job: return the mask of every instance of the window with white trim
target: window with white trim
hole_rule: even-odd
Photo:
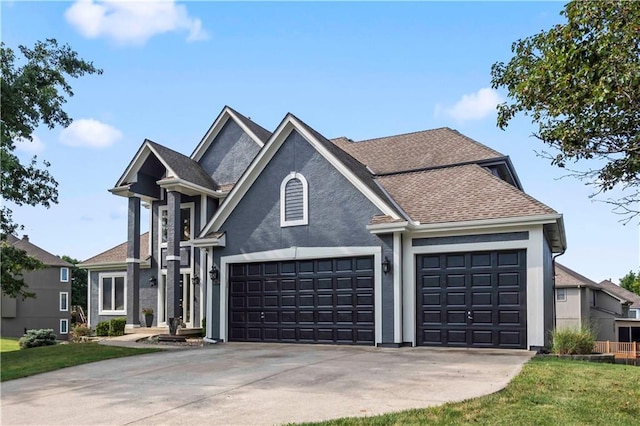
[[[99,314],[104,314],[108,315],[115,314],[126,314],[126,275],[123,273],[119,273],[115,274],[100,274],[99,279]]]
[[[566,301],[566,289],[562,288],[558,288],[557,290],[556,288],[556,300],[559,301]]]
[[[280,203],[281,227],[304,225],[308,225],[308,185],[304,176],[296,172],[292,172],[284,178],[281,184],[280,191]]]
[[[60,281],[63,282],[69,282],[69,268],[67,267],[61,267],[60,270]]]
[[[59,328],[60,335],[61,334],[68,334],[68,319],[60,319]]]
[[[181,204],[180,217],[180,241],[185,242],[191,240],[194,234],[193,228],[194,218],[194,203],[190,203],[186,204]],[[168,235],[168,210],[166,206],[162,206],[159,211],[160,221],[160,244],[166,246]]]
[[[68,292],[60,292],[59,297],[59,301],[60,311],[68,311]]]

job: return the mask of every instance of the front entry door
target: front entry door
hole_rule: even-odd
[[[193,327],[193,309],[194,305],[193,300],[193,285],[190,272],[183,272],[180,276],[180,280],[179,284],[181,297],[179,301],[179,312],[183,322],[189,327]],[[171,301],[170,296],[167,292],[167,276],[165,272],[162,276],[161,284],[159,287],[159,300],[163,301],[163,305],[159,307],[159,313],[158,322],[166,325],[168,320],[167,315],[168,309],[168,305]]]

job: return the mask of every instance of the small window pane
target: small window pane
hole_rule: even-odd
[[[565,301],[566,299],[566,289],[556,289],[556,300],[559,301]]]
[[[68,311],[68,293],[66,292],[61,292],[60,295],[60,310],[63,311]]]
[[[68,334],[68,320],[64,319],[61,319],[60,322],[60,334]]]
[[[102,282],[103,284],[102,303],[102,310],[113,310],[112,301],[112,277],[103,278]]]
[[[114,288],[115,296],[115,310],[125,310],[124,302],[125,298],[124,277],[115,277],[115,290]]]
[[[166,244],[167,240],[167,228],[168,214],[167,210],[162,210],[161,213],[161,242]]]
[[[60,269],[60,281],[63,282],[68,282],[69,280],[69,268],[64,267]]]
[[[181,210],[181,241],[189,241],[191,238],[191,216],[189,207]]]

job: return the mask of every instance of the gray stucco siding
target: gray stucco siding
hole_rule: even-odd
[[[212,142],[202,157],[199,162],[207,174],[211,176],[216,183],[221,184],[227,184],[236,182],[244,172],[250,163],[257,154],[260,149],[259,145],[246,134],[235,121],[229,119],[220,132]]]
[[[372,234],[365,228],[372,216],[382,212],[356,188],[300,135],[294,131],[286,140],[219,230],[226,232],[226,247],[214,249],[214,262],[219,265],[221,256],[273,250],[292,247],[341,247],[374,246],[381,247],[382,255],[392,259],[392,237],[381,238]],[[280,227],[280,186],[284,178],[293,171],[302,174],[308,183],[308,225]],[[393,272],[382,276],[382,318],[383,342],[393,342]],[[219,296],[214,293],[213,307],[220,306]],[[212,323],[217,334],[218,324]]]

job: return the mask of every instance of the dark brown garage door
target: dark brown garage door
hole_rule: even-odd
[[[416,256],[417,274],[417,345],[510,348],[526,348],[526,253],[523,249],[515,251],[501,251],[420,255]]]
[[[342,258],[239,264],[230,265],[230,324],[229,335],[231,341],[322,343],[361,344],[374,345],[374,288],[373,257]]]

